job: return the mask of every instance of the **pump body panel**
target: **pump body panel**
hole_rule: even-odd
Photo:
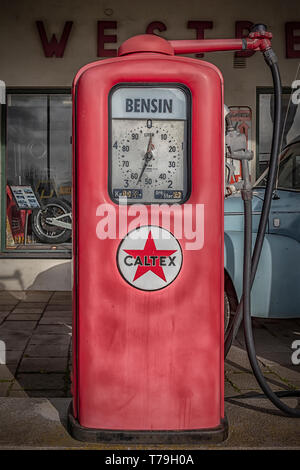
[[[81,427],[106,430],[169,430],[180,431],[218,428],[224,417],[223,324],[224,315],[223,212],[223,131],[223,83],[221,73],[211,64],[197,60],[152,53],[140,53],[98,62],[85,67],[77,74],[73,87],[74,117],[74,193],[73,206],[75,210],[74,235],[73,403],[73,414]],[[189,205],[192,211],[186,213],[186,221],[195,224],[198,206],[198,246],[188,247],[191,242],[184,234],[178,239],[182,253],[182,264],[179,274],[167,287],[153,291],[145,291],[132,286],[121,276],[117,262],[119,246],[126,233],[119,233],[119,216],[124,208],[111,200],[108,189],[109,121],[109,95],[113,87],[120,84],[178,84],[188,88],[191,98],[191,185],[189,198],[174,209],[179,215]],[[101,217],[103,204],[113,207],[116,215],[116,238],[98,239],[97,226]],[[130,224],[128,232],[134,228],[136,218],[129,214],[131,205],[125,208]],[[158,225],[172,233],[173,214],[170,227],[164,224],[163,217]],[[172,206],[166,205],[160,210],[163,216]],[[146,206],[150,224],[150,204]]]

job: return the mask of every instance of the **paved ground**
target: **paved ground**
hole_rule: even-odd
[[[6,343],[6,365],[0,365],[0,448],[18,447],[58,447],[65,448],[94,446],[73,441],[66,431],[66,411],[70,400],[71,328],[71,296],[69,292],[33,292],[0,292],[0,339]],[[244,346],[243,336],[241,331],[226,361],[225,374],[226,412],[229,422],[230,430],[229,437],[225,443],[217,446],[223,448],[300,448],[300,428],[298,420],[284,417],[265,399],[259,396],[260,390],[251,372]],[[296,366],[291,363],[292,352],[291,345],[293,341],[300,338],[300,320],[255,320],[254,327],[257,349],[263,372],[274,390],[293,390],[300,387],[300,365]],[[297,406],[297,399],[288,399],[290,405]],[[98,448],[111,448],[108,446],[98,446]]]

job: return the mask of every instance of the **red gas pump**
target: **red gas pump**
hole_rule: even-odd
[[[140,35],[124,42],[119,49],[118,57],[89,64],[78,71],[73,87],[74,208],[75,212],[74,239],[74,310],[73,333],[73,400],[69,414],[69,428],[73,436],[79,440],[151,443],[181,443],[226,439],[227,424],[224,412],[224,354],[223,209],[224,149],[223,80],[220,71],[211,63],[174,55],[198,52],[250,49],[269,51],[271,34],[260,28],[246,39],[221,40],[167,41],[155,35]]]

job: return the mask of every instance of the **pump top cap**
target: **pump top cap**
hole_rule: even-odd
[[[174,51],[172,47],[168,41],[158,36],[151,34],[145,34],[143,35],[138,35],[128,39],[119,47],[118,52],[118,56],[121,56],[134,53],[148,52],[159,53],[167,55],[174,55]]]

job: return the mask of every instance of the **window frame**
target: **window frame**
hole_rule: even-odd
[[[260,117],[259,109],[259,105],[260,95],[263,94],[270,94],[274,95],[274,88],[272,87],[266,87],[260,86],[262,87],[256,87],[256,150],[255,173],[255,181],[260,177],[265,170],[264,169],[261,173],[260,171],[259,164],[259,128],[260,122],[259,115]],[[291,87],[282,86],[282,94],[286,94],[290,95],[292,91]]]
[[[281,161],[283,162],[280,162],[280,165],[288,164],[293,158],[293,161],[296,157],[300,157],[300,151],[299,153],[294,151],[291,151],[293,152]],[[294,192],[298,193],[300,192],[300,188],[290,188],[282,186],[279,185],[280,171],[281,169],[279,168],[278,178],[278,182],[276,188],[276,189],[286,191]],[[300,171],[300,162],[298,165]],[[298,143],[299,147],[299,151],[300,150],[300,146]],[[294,145],[296,144],[291,144]]]
[[[26,244],[22,250],[12,250],[6,247],[6,185],[7,177],[6,170],[7,126],[7,96],[10,94],[44,94],[49,95],[54,94],[71,95],[72,93],[70,87],[6,87],[6,104],[1,107],[1,140],[0,156],[1,178],[1,232],[0,236],[1,240],[0,247],[0,258],[15,258],[22,259],[26,258],[35,259],[72,259],[72,243],[69,250],[68,248],[52,250],[47,248],[38,250],[26,249]]]

